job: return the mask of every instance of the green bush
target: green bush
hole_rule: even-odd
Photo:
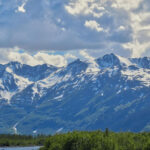
[[[124,132],[116,133],[112,132],[107,129],[103,132],[99,131],[88,132],[80,131],[82,132],[76,131],[71,133],[61,134],[57,134],[48,138],[45,143],[43,148],[40,149],[45,150],[150,150],[150,133],[138,133]]]

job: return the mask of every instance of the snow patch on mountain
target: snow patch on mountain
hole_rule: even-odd
[[[13,73],[12,69],[8,67],[7,66],[6,71],[9,73]]]
[[[16,92],[11,92],[4,90],[5,91],[0,91],[0,99],[4,99],[8,101],[9,104],[10,102],[10,101],[12,97],[12,96],[16,94]]]
[[[57,96],[53,99],[55,100],[57,100],[60,101],[63,97],[63,93],[62,95]]]
[[[121,64],[124,65],[128,66],[132,65],[132,62],[127,58],[122,57],[118,55],[116,55],[119,59]]]
[[[98,65],[95,60],[90,60],[88,63],[88,68],[86,69],[86,73],[89,74],[97,74],[100,70],[99,66]]]
[[[137,70],[131,70],[133,71],[129,70],[123,70],[121,71],[122,75],[126,76],[128,79],[129,80],[138,80],[139,81],[144,85],[149,87],[150,85],[150,70],[149,69],[145,69],[141,68]]]
[[[62,80],[64,78],[57,75],[55,75],[54,73],[50,75],[50,76],[43,80],[38,81],[37,83],[39,83],[41,87],[45,88],[49,88],[53,86],[57,83],[60,83]]]
[[[29,81],[28,78],[26,78],[19,76],[15,74],[14,75],[15,82],[18,87],[19,92],[20,91],[24,89],[29,85],[33,83],[34,82]]]
[[[111,54],[106,55],[100,58],[95,60],[93,57],[89,56],[85,53],[83,53],[87,59],[86,61],[77,60],[71,63],[64,67],[60,68],[53,68],[53,66],[49,66],[45,65],[41,66],[34,66],[34,69],[30,66],[25,66],[16,62],[9,63],[5,66],[2,66],[1,70],[6,67],[3,74],[1,75],[0,82],[0,98],[10,101],[13,96],[27,88],[28,86],[33,85],[31,91],[32,89],[32,100],[36,99],[37,97],[41,98],[46,95],[48,89],[53,88],[58,85],[62,85],[56,88],[59,90],[65,91],[69,86],[75,89],[79,88],[83,85],[91,82],[96,85],[100,78],[104,76],[107,79],[106,77],[112,78],[116,76],[121,77],[127,82],[128,80],[133,81],[133,80],[138,81],[142,84],[139,86],[145,86],[150,87],[150,70],[148,67],[150,59],[146,58],[130,59],[122,57],[117,55]],[[116,94],[120,94],[123,90],[125,91],[129,89],[129,87],[127,84],[121,86],[116,84],[115,87],[117,89]],[[30,69],[33,71],[37,71],[37,75],[35,78],[39,78],[38,80],[34,80],[34,76],[31,71],[27,76],[23,73],[17,72],[18,68],[20,72],[20,67],[22,72],[24,67],[27,73]],[[59,95],[55,95],[54,100],[61,100],[63,97],[63,92]],[[99,88],[97,84],[97,87],[92,87],[93,91],[98,94],[100,86]],[[137,87],[132,87],[132,90],[139,88]],[[103,97],[104,92],[100,93]],[[14,89],[11,89],[13,85]],[[119,82],[121,82],[119,78]],[[146,67],[143,66],[146,65]],[[41,68],[44,67],[44,69]],[[39,70],[44,70],[42,71]],[[112,86],[114,85],[109,85]],[[70,92],[72,91],[67,91]]]

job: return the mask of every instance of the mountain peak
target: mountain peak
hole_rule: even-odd
[[[79,58],[75,60],[68,65],[70,65],[82,63],[82,62]]]
[[[99,58],[96,60],[97,62],[100,66],[101,67],[107,67],[120,66],[120,61],[118,57],[119,56],[114,55],[116,54],[110,53],[112,54],[107,54],[100,58]]]
[[[108,58],[117,59],[117,55],[113,54],[115,53],[109,53],[111,54],[106,54],[102,57],[104,58]]]
[[[76,60],[69,64],[68,65],[69,68],[72,67],[70,68],[78,66],[83,66],[87,65],[87,63],[83,61],[79,60],[81,59],[76,59]]]
[[[116,57],[118,56],[112,53],[108,54],[107,54],[103,56],[103,60],[107,62],[113,63],[116,62],[118,63],[119,61],[118,57]]]
[[[20,65],[21,63],[17,61],[11,61],[5,65],[10,65],[8,66],[13,65]]]
[[[67,71],[70,71],[74,74],[82,72],[80,71],[85,71],[88,66],[88,64],[87,63],[82,61],[79,59],[76,60],[69,64],[68,65],[66,68]]]
[[[86,61],[82,61],[78,59],[64,67],[60,68],[54,68],[46,64],[34,66],[27,65],[16,62],[10,62],[7,66],[5,65],[0,67],[0,95],[1,113],[2,121],[0,122],[0,126],[6,127],[5,132],[9,132],[17,124],[15,127],[19,133],[23,134],[32,133],[34,128],[38,134],[51,132],[51,135],[60,128],[62,128],[67,131],[74,129],[78,130],[82,129],[86,130],[99,128],[104,129],[106,126],[113,130],[117,130],[121,129],[125,130],[142,131],[149,123],[149,109],[150,103],[149,98],[150,84],[149,69],[145,68],[149,66],[150,59],[148,57],[132,59],[125,58],[112,53],[104,56],[98,59],[90,58]],[[140,116],[144,117],[144,122],[138,118],[139,120],[132,119],[135,117]],[[11,126],[9,124],[13,115],[13,120]],[[8,103],[12,107],[5,108]],[[4,132],[3,128],[0,128],[0,133]],[[87,118],[91,117],[89,121],[87,125]],[[17,68],[18,64],[23,66]],[[118,120],[117,125],[114,120]],[[67,126],[69,121],[71,126]],[[95,120],[95,116],[97,116],[97,120]],[[30,124],[30,126],[26,126],[26,124]],[[20,114],[19,119],[17,114]]]
[[[22,68],[23,64],[19,63],[21,62],[16,61],[12,61],[5,65],[5,66],[10,68],[10,69],[15,72],[17,70]]]
[[[140,67],[150,69],[150,58],[148,57],[145,57],[141,58],[132,58],[131,61],[136,64]]]

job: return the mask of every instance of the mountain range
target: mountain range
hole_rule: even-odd
[[[114,131],[131,131],[135,132],[146,131],[150,131],[150,57],[136,58],[126,58],[113,54],[107,54],[100,58],[83,61],[78,59],[64,67],[57,67],[45,64],[41,65],[33,66],[28,65],[17,62],[11,62],[7,64],[1,64],[0,67],[0,133],[32,134],[52,134],[60,132],[65,132],[75,130],[96,130],[98,129],[103,130],[107,128]]]

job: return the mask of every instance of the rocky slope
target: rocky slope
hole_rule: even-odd
[[[7,133],[36,134],[42,133],[46,134],[60,132],[64,132],[74,130],[87,130],[104,129],[107,127],[115,131],[127,131],[129,130],[137,132],[150,130],[150,108],[150,58],[146,57],[142,58],[124,58],[113,54],[109,54],[95,60],[83,62],[78,59],[67,66],[62,68],[46,65],[47,64],[32,67],[27,65],[16,62],[11,62],[5,65],[0,65],[0,133]]]

